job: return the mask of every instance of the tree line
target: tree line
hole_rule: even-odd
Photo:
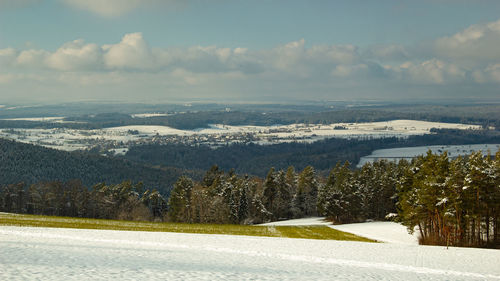
[[[484,157],[481,152],[476,152],[465,158],[461,157],[450,160],[446,152],[440,155],[429,153],[425,156],[418,157],[405,167],[398,184],[398,193],[399,199],[397,203],[401,222],[411,230],[418,229],[422,243],[427,244],[490,247],[500,248],[500,151],[498,151],[493,160],[491,156]]]
[[[447,153],[434,154],[430,151],[425,156],[421,156],[410,161],[402,160],[397,163],[384,160],[368,163],[359,169],[351,169],[349,163],[337,164],[330,172],[327,178],[320,177],[310,165],[298,173],[292,166],[285,170],[276,170],[272,167],[265,179],[238,176],[234,172],[224,173],[215,166],[210,169],[200,183],[183,176],[175,183],[169,201],[169,220],[181,222],[216,223],[253,223],[318,215],[325,216],[335,223],[348,223],[374,220],[395,219],[407,227],[409,232],[419,231],[421,244],[485,247],[500,248],[500,151],[493,157],[476,152],[467,157],[449,158]]]
[[[265,178],[237,174],[233,170],[226,172],[213,165],[198,182],[185,175],[178,178],[173,187],[167,200],[158,191],[145,189],[142,184],[127,182],[111,185],[100,183],[88,189],[78,181],[36,183],[28,187],[22,184],[3,186],[0,190],[0,211],[22,213],[114,219],[157,220],[191,223],[252,224],[271,221],[320,215],[325,216],[335,223],[348,223],[375,220],[394,219],[406,226],[410,232],[417,231],[423,244],[485,247],[500,248],[500,151],[493,157],[477,152],[465,157],[450,159],[446,153],[434,154],[429,151],[426,155],[415,158],[411,161],[402,160],[397,163],[384,160],[368,163],[359,169],[351,169],[349,162],[337,164],[326,178],[317,173],[311,165],[300,171],[291,166],[286,169],[270,169]]]
[[[136,220],[146,221],[151,220],[163,220],[167,210],[167,202],[158,191],[145,189],[141,183],[136,184],[126,181],[119,184],[109,185],[103,183],[95,185],[91,188],[86,188],[78,179],[66,182],[53,181],[33,184],[27,187],[22,183],[8,185],[0,188],[0,211],[6,212],[32,214],[103,219]]]
[[[187,174],[193,177],[201,177],[204,173],[195,171],[171,167],[153,167],[145,163],[137,163],[132,161],[81,152],[66,152],[34,145],[16,142],[0,138],[0,185],[16,184],[23,181],[27,186],[35,183],[55,181],[65,182],[74,179],[79,179],[85,187],[104,182],[111,184],[117,184],[129,179],[134,183],[143,182],[145,186],[158,189],[162,195],[167,197],[174,182],[183,174]]]

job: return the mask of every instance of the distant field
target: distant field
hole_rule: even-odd
[[[91,229],[121,230],[128,231],[174,232],[183,233],[217,234],[259,236],[312,239],[353,241],[372,242],[376,241],[333,229],[326,226],[259,226],[237,225],[211,224],[160,223],[110,220],[77,218],[45,216],[24,215],[4,213],[0,213],[0,225],[43,227],[66,228]]]
[[[467,124],[432,122],[413,120],[391,120],[393,121],[350,123],[314,124],[297,123],[285,125],[262,126],[250,125],[236,125],[212,124],[207,128],[201,128],[194,130],[184,130],[162,125],[130,125],[97,129],[51,128],[27,128],[5,127],[0,128],[0,137],[26,143],[30,143],[61,150],[70,151],[82,149],[88,149],[94,146],[97,140],[102,144],[114,145],[121,142],[119,149],[124,149],[138,143],[152,143],[154,138],[164,138],[163,142],[170,143],[179,142],[178,138],[183,138],[183,143],[218,145],[223,145],[233,143],[252,143],[264,145],[292,142],[302,142],[309,143],[330,138],[361,139],[386,138],[394,137],[405,138],[411,136],[429,134],[432,128],[439,129],[480,130],[481,126]],[[64,122],[56,117],[41,117],[37,118],[27,118],[3,119],[7,121],[55,122],[53,121]],[[147,119],[151,114],[143,114],[141,119]]]

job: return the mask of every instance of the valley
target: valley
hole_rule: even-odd
[[[132,125],[89,130],[66,128],[46,128],[38,129],[10,128],[0,129],[0,137],[26,143],[29,143],[66,151],[87,150],[98,147],[112,155],[127,153],[129,146],[149,144],[183,144],[196,146],[203,145],[215,148],[236,143],[243,144],[253,143],[254,144],[267,145],[291,142],[301,142],[310,143],[331,138],[338,138],[360,140],[383,138],[406,138],[410,136],[430,134],[433,129],[481,130],[481,126],[477,125],[421,121],[415,120],[394,120],[379,122],[316,124],[298,124],[263,126],[211,124],[208,128],[202,128],[191,130],[176,129],[168,126],[150,125]],[[30,118],[30,121],[48,122],[55,121],[60,123],[63,117],[42,117],[40,118]]]

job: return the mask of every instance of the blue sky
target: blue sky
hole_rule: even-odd
[[[372,1],[220,0],[0,0],[0,103],[23,101],[117,100],[158,102],[179,99],[266,101],[289,100],[398,99],[462,98],[471,96],[478,99],[497,99],[500,95],[500,53],[497,49],[500,42],[500,1],[476,0],[384,0]]]

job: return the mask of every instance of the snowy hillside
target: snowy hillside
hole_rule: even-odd
[[[416,232],[412,235],[408,234],[407,228],[395,222],[371,222],[335,225],[334,226],[331,222],[325,221],[323,217],[313,217],[309,218],[304,218],[273,222],[262,224],[260,225],[269,226],[296,226],[319,225],[323,225],[342,231],[379,241],[391,243],[414,245],[418,245],[418,237]]]
[[[400,224],[393,222],[366,222],[364,223],[359,223],[336,225],[328,225],[331,227],[338,230],[342,231],[347,232],[379,241],[391,243],[405,244],[414,245],[418,245],[418,237],[416,232],[412,235],[408,234],[406,227]]]
[[[269,280],[500,280],[500,251],[479,249],[434,247],[385,243],[369,243],[220,235],[94,230],[18,227],[1,226],[0,231],[0,275],[2,280],[108,280],[112,279],[121,280]]]

